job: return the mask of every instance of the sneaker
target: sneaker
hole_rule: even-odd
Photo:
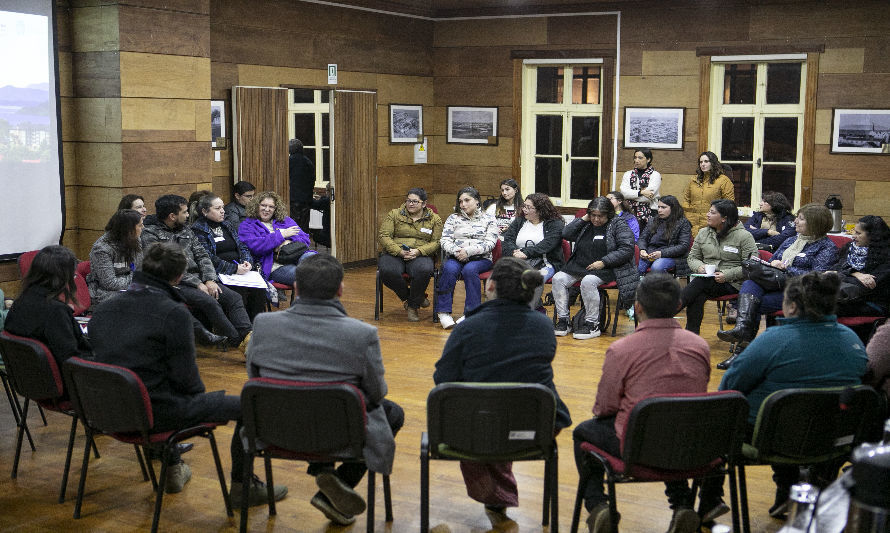
[[[460,317],[455,321],[455,324],[459,324],[463,322],[465,319],[465,315],[464,315]]]
[[[569,330],[568,318],[559,318],[555,326],[554,332],[556,336],[566,336]]]
[[[348,516],[353,516],[365,512],[366,504],[363,498],[351,487],[342,481],[332,470],[328,471],[326,470],[316,476],[316,483],[319,489],[330,503],[342,514]]]
[[[776,503],[769,509],[768,513],[772,518],[783,519],[786,515],[788,511],[788,504],[787,500],[780,503]]]
[[[697,514],[694,510],[687,508],[678,508],[673,511],[673,515],[667,533],[695,533],[699,531],[700,524],[700,520]]]
[[[425,296],[424,300],[423,301],[420,306],[422,308],[426,308],[430,307],[431,303],[428,297]]]
[[[577,329],[573,334],[573,338],[581,340],[599,337],[601,333],[598,323],[586,322]]]
[[[441,312],[437,314],[440,323],[443,328],[447,330],[454,326],[455,322],[450,313],[441,313]]]
[[[603,502],[598,504],[591,510],[587,520],[588,529],[590,533],[611,533],[612,529],[612,517],[609,508],[608,502]],[[620,514],[617,513],[616,520],[620,520]]]
[[[268,503],[266,484],[255,475],[250,480],[247,496],[248,506],[264,505]],[[230,497],[230,502],[233,508],[240,508],[241,506],[244,489],[243,482],[231,482]],[[273,496],[276,502],[283,499],[288,491],[287,487],[283,485],[275,485],[273,488]]]
[[[635,315],[634,307],[632,305],[631,307],[627,309],[626,314],[629,319],[633,319]]]
[[[333,507],[323,494],[318,493],[311,499],[310,504],[321,512],[332,522],[341,526],[348,526],[355,522],[355,516],[348,516],[341,513]]]
[[[726,503],[721,500],[717,504],[710,508],[700,515],[702,524],[712,523],[719,517],[724,515],[730,512],[730,507]]]
[[[173,494],[181,492],[186,484],[191,479],[191,471],[189,466],[185,463],[181,461],[177,464],[168,466],[166,474],[165,487],[165,492],[169,494]]]
[[[491,524],[493,529],[502,529],[508,525],[512,525],[513,521],[506,514],[506,508],[493,506],[485,505],[485,513]]]
[[[413,322],[417,322],[420,320],[417,309],[411,307],[407,307],[406,309],[407,313],[407,320]]]
[[[241,341],[238,346],[238,350],[242,351],[243,353],[246,349],[252,336],[252,330],[245,335]]]

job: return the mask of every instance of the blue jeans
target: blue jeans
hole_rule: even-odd
[[[755,312],[753,319],[755,324],[759,324],[760,318],[762,314],[768,314],[782,309],[783,291],[766,292],[761,286],[754,281],[750,280],[745,280],[739,291],[739,295],[746,294],[751,294],[761,301],[759,308]]]
[[[451,257],[444,262],[438,284],[436,303],[434,312],[452,313],[453,293],[458,277],[464,280],[466,296],[465,300],[464,313],[476,308],[481,304],[481,285],[479,274],[492,269],[492,261],[488,259],[476,260],[462,263]]]
[[[640,275],[645,275],[650,268],[652,272],[666,272],[676,267],[676,260],[671,258],[660,258],[652,262],[642,259],[639,260],[638,271]]]
[[[268,280],[293,287],[295,280],[295,274],[297,266],[309,257],[318,253],[314,250],[307,250],[298,260],[298,264],[291,264],[283,265],[271,272]]]

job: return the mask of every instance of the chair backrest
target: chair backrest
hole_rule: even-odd
[[[563,238],[562,243],[562,250],[564,257],[564,262],[567,264],[572,254],[572,244]]]
[[[0,334],[0,352],[12,384],[17,393],[34,400],[54,400],[63,396],[65,391],[62,377],[54,357],[48,348],[41,342],[31,338],[14,335],[3,330]]]
[[[580,218],[584,217],[587,213],[587,208],[579,208],[575,213],[575,218]]]
[[[544,385],[520,383],[455,383],[441,384],[432,389],[427,400],[427,417],[430,451],[436,457],[445,449],[454,453],[479,457],[516,455],[536,453],[550,457],[554,443],[554,430],[556,402],[553,392]]]
[[[265,378],[253,378],[246,383],[241,391],[242,422],[250,450],[256,450],[256,439],[264,443],[294,452],[324,456],[361,457],[365,440],[366,414],[363,394],[355,386],[345,383],[314,383]]]
[[[496,263],[500,259],[502,255],[502,246],[501,241],[502,240],[498,239],[492,251],[492,264]]]
[[[79,316],[85,313],[91,307],[91,299],[87,283],[86,282],[86,276],[91,272],[91,266],[89,261],[82,261],[77,264],[75,280],[76,297],[79,304],[74,309],[74,315]]]
[[[33,250],[26,252],[22,253],[18,258],[17,262],[20,273],[22,279],[24,279],[28,272],[35,256],[36,256],[39,250]]]
[[[74,356],[64,362],[64,371],[70,397],[79,418],[92,429],[104,433],[140,433],[144,436],[148,434],[153,425],[152,407],[148,392],[139,376],[131,370],[123,367],[90,361]]]
[[[430,203],[428,203],[427,202],[426,207],[430,209],[433,213],[438,214],[439,212],[437,208],[434,204]]]
[[[765,250],[760,249],[758,250],[759,258],[764,261],[769,261],[771,260],[773,255],[772,252]]]
[[[852,241],[849,237],[841,235],[827,235],[829,239],[833,242],[838,249],[842,248],[848,243]]]
[[[817,389],[788,389],[777,391],[766,398],[759,409],[752,442],[758,453],[758,459],[765,462],[780,460],[803,462],[817,462],[849,454],[853,447],[860,443],[872,428],[879,413],[879,398],[873,388],[863,385]]]
[[[721,458],[728,458],[738,453],[744,438],[744,425],[748,410],[748,403],[744,396],[736,391],[721,391],[698,394],[678,394],[649,397],[637,403],[631,413],[625,430],[623,457],[628,472],[633,473],[633,468],[638,466],[663,470],[686,471],[704,467]]]

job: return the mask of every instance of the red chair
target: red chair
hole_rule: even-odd
[[[74,356],[65,362],[66,378],[71,399],[78,417],[83,421],[87,435],[74,514],[75,520],[80,518],[89,460],[89,448],[96,434],[106,434],[122,442],[134,445],[143,473],[143,479],[148,480],[139,446],[145,447],[154,444],[163,444],[160,477],[156,479],[150,460],[148,466],[156,496],[151,532],[157,531],[168,469],[167,460],[171,451],[179,442],[197,436],[206,437],[210,442],[228,517],[233,516],[223,472],[213,431],[220,424],[206,423],[173,431],[152,432],[153,420],[152,407],[148,392],[139,376],[129,369],[118,366],[88,361]]]
[[[587,442],[581,442],[581,448],[586,454],[585,461],[598,461],[604,469],[607,477],[609,508],[613,533],[618,533],[618,514],[615,487],[616,483],[672,481],[694,479],[693,492],[697,489],[698,478],[729,473],[733,530],[739,531],[738,495],[733,461],[740,453],[744,436],[748,405],[744,396],[735,390],[699,394],[676,394],[650,397],[636,404],[627,423],[622,454],[614,456]],[[586,467],[580,474],[571,529],[572,533],[577,532],[584,492],[591,475]]]
[[[75,282],[75,295],[78,301],[77,305],[74,309],[74,316],[82,316],[86,314],[91,304],[91,300],[88,287],[86,281],[86,276],[91,270],[89,261],[80,261],[76,267],[74,280]],[[22,279],[24,279],[28,272],[35,256],[39,253],[39,250],[33,250],[20,255],[17,262],[20,273]]]
[[[828,237],[836,246],[839,249],[844,247],[848,243],[853,239],[849,236],[845,235],[829,234]]]
[[[302,382],[267,378],[252,378],[242,388],[241,399],[244,436],[247,440],[244,465],[244,480],[252,477],[254,457],[258,456],[264,459],[267,486],[269,491],[268,503],[270,516],[276,515],[275,502],[272,492],[274,484],[271,463],[271,458],[317,462],[328,462],[348,460],[362,460],[367,420],[364,398],[360,390],[351,384]],[[374,521],[376,478],[374,471],[367,470],[367,532],[374,533]],[[383,475],[386,522],[393,521],[389,475]],[[242,502],[240,528],[241,532],[247,531],[248,501],[245,497]]]
[[[17,263],[22,279],[26,276],[29,270],[35,256],[41,250],[34,250],[25,252],[20,255],[17,260]]]

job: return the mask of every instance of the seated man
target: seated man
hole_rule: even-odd
[[[298,297],[290,308],[284,312],[264,313],[257,316],[253,334],[246,351],[248,376],[304,381],[352,383],[364,393],[367,412],[367,423],[364,462],[344,462],[334,471],[332,464],[310,463],[309,473],[315,476],[320,491],[313,496],[310,503],[338,525],[349,525],[355,521],[354,515],[364,512],[366,503],[354,489],[368,468],[383,474],[390,474],[395,450],[394,434],[402,427],[404,416],[402,408],[385,398],[387,390],[379,341],[376,328],[348,316],[339,299],[343,291],[343,268],[337,259],[327,254],[317,254],[301,262],[296,269],[294,289]]]
[[[241,418],[240,397],[225,395],[224,391],[206,392],[197,367],[190,315],[183,305],[180,293],[173,286],[179,282],[186,268],[186,257],[176,243],[158,243],[150,246],[145,253],[141,271],[134,272],[133,282],[127,291],[97,306],[90,322],[90,333],[97,361],[125,367],[132,370],[142,379],[151,399],[155,431],[175,430],[205,422],[225,422]],[[239,507],[244,493],[243,466],[244,452],[239,434],[240,423],[237,423],[231,443],[232,477],[231,496],[232,506]],[[191,476],[190,468],[182,462],[177,451],[170,459],[165,491],[169,493],[180,492]],[[257,477],[249,481],[248,496],[250,505],[264,504],[267,500],[265,486]],[[275,486],[275,499],[283,498],[287,491],[285,486]]]
[[[187,261],[186,271],[178,285],[179,292],[186,303],[209,319],[218,334],[227,337],[229,346],[238,346],[247,336],[252,328],[241,297],[238,293],[216,282],[217,278],[215,270],[207,252],[187,226],[188,210],[186,198],[176,195],[163,195],[155,202],[156,216],[146,218],[145,225],[141,238],[143,249],[155,242],[173,242],[183,250]]]
[[[678,393],[703,393],[707,391],[710,371],[709,347],[707,342],[696,334],[683,330],[673,316],[680,304],[680,285],[669,274],[653,272],[642,279],[638,285],[634,307],[640,326],[629,336],[615,342],[607,349],[593,411],[596,417],[581,423],[574,429],[575,457],[579,473],[584,466],[592,470],[592,476],[584,491],[585,506],[590,513],[587,522],[591,533],[606,533],[611,531],[611,517],[603,486],[604,471],[598,461],[587,461],[580,445],[584,440],[611,454],[620,455],[624,430],[631,412],[638,402],[649,396]],[[699,530],[700,518],[692,509],[692,495],[686,480],[666,483],[666,493],[673,515],[668,533],[691,533]],[[717,502],[711,502],[703,519],[710,521],[729,510],[717,495]]]

